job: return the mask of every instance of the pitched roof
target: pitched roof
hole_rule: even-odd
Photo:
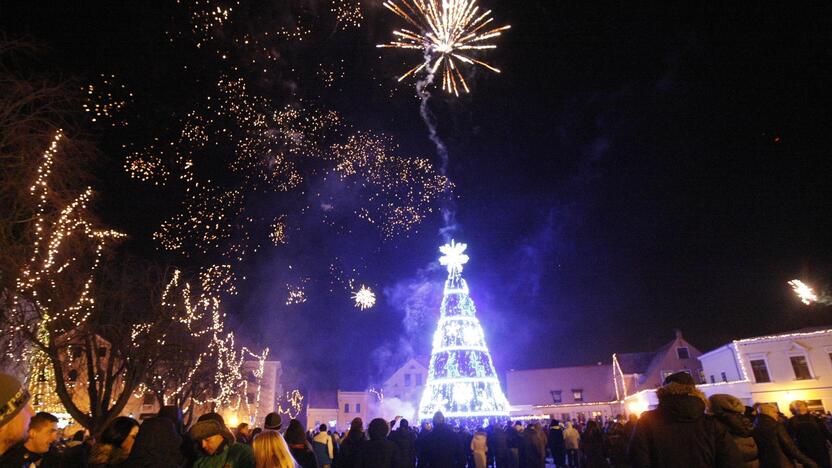
[[[616,355],[621,371],[625,374],[646,374],[649,368],[651,363],[656,356],[657,352],[637,352],[633,353],[622,353]]]

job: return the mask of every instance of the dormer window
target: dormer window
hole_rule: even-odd
[[[689,348],[687,347],[677,347],[676,349],[678,358],[681,359],[689,359],[690,357]]]

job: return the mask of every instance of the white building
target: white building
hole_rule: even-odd
[[[306,411],[306,429],[315,429],[321,424],[325,424],[339,431],[346,431],[349,427],[352,420],[357,417],[362,419],[365,429],[372,415],[369,406],[372,397],[368,391],[315,390],[309,392],[309,400]]]
[[[708,395],[719,393],[729,393],[741,399],[748,405],[755,403],[774,403],[787,415],[789,402],[796,400],[806,400],[811,410],[826,411],[832,409],[832,328],[802,330],[777,335],[763,336],[737,340],[699,356],[708,383],[698,387]]]
[[[378,409],[379,416],[391,419],[396,416],[401,416],[410,421],[416,421],[420,401],[426,384],[428,372],[428,357],[409,359],[383,383],[381,388],[384,398]]]

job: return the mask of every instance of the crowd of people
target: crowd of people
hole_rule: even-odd
[[[157,416],[139,422],[129,417],[117,417],[93,439],[80,430],[68,440],[59,440],[58,418],[46,412],[32,413],[26,390],[14,377],[0,373],[0,468],[62,467],[257,468],[493,468],[596,467],[783,467],[830,468],[832,440],[826,419],[810,413],[806,402],[796,401],[789,406],[793,416],[789,420],[772,404],[759,404],[749,408],[732,395],[718,394],[706,399],[687,372],[670,375],[657,391],[658,407],[641,415],[602,421],[499,422],[470,430],[463,424],[448,423],[440,411],[419,427],[411,427],[407,419],[374,419],[365,427],[361,418],[355,418],[345,433],[335,432],[324,424],[307,432],[298,419],[290,419],[285,429],[280,414],[267,414],[261,427],[253,428],[244,422],[231,431],[219,413],[205,413],[189,428],[184,428],[180,411],[175,407],[164,407]]]

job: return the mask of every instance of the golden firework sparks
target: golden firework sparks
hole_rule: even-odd
[[[481,66],[498,74],[500,70],[471,56],[469,52],[497,48],[489,40],[497,37],[511,26],[492,27],[491,10],[481,12],[476,0],[389,0],[384,3],[385,7],[412,25],[417,30],[401,29],[393,31],[395,38],[388,43],[376,46],[382,47],[421,50],[426,59],[409,70],[398,79],[400,81],[425,69],[431,74],[440,73],[443,90],[458,96],[460,87],[466,92],[471,92],[460,70],[460,64]]]

